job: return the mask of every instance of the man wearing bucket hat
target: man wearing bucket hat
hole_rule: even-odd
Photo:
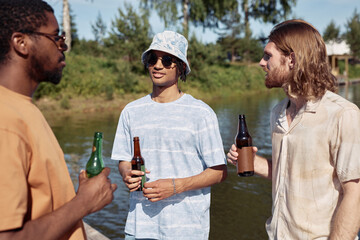
[[[142,61],[148,72],[153,85],[152,93],[128,104],[121,113],[115,137],[111,159],[119,161],[119,170],[124,182],[130,191],[130,207],[125,228],[126,239],[208,239],[209,228],[210,186],[225,180],[227,174],[226,161],[216,115],[210,107],[203,102],[179,90],[178,79],[185,81],[187,75],[190,71],[190,67],[186,57],[188,44],[186,38],[176,32],[166,31],[155,35],[149,48],[142,55]],[[131,170],[132,148],[132,139],[136,136],[140,137],[141,154],[144,159],[147,171],[146,175],[147,181],[144,185],[143,192],[135,190],[139,189],[141,177],[134,177],[145,174],[141,171]]]

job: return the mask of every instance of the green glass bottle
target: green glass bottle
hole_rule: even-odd
[[[102,157],[102,133],[100,132],[95,132],[91,156],[90,157],[86,165],[86,169],[87,175],[89,178],[93,177],[97,175],[102,171],[105,166]]]

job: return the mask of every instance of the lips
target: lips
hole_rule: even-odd
[[[153,74],[153,77],[158,78],[160,78],[164,76],[166,74],[159,72],[153,72],[152,76]]]
[[[65,58],[64,54],[59,60],[59,62],[64,68],[66,65]]]

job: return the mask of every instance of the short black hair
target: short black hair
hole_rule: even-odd
[[[183,61],[178,58],[174,56],[173,56],[175,59],[175,63],[180,72],[180,79],[184,82],[186,82],[186,65]],[[150,53],[153,51],[151,50],[148,52],[147,52],[144,58],[144,70],[147,71],[148,71],[148,61],[150,57]],[[185,68],[184,66],[185,64]]]
[[[54,13],[53,8],[49,4],[42,0],[0,0],[0,64],[5,63],[8,57],[7,55],[10,49],[10,43],[11,37],[14,32],[29,32],[36,31],[40,27],[46,24],[47,22],[46,12]]]

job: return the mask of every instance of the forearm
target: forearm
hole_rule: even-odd
[[[85,208],[81,201],[75,198],[69,202],[53,212],[43,216],[35,220],[25,222],[24,226],[20,229],[14,230],[12,231],[0,232],[0,240],[8,240],[37,239],[42,238],[40,239],[46,240],[59,239],[71,230],[87,213]]]
[[[220,166],[216,166],[209,168],[208,168],[201,173],[197,175],[191,177],[183,178],[179,178],[175,179],[176,194],[177,193],[179,193],[203,188],[208,187],[221,182],[225,180],[227,176],[227,166],[225,165],[218,165]]]
[[[262,177],[266,178],[270,180],[272,179],[272,161],[257,155],[256,154],[254,161],[254,170],[256,174]]]
[[[356,181],[350,181],[346,183],[346,187],[344,187],[344,195],[336,212],[333,221],[332,220],[330,239],[333,240],[354,240],[359,230],[360,224],[360,192],[359,188],[360,188],[359,180]]]

